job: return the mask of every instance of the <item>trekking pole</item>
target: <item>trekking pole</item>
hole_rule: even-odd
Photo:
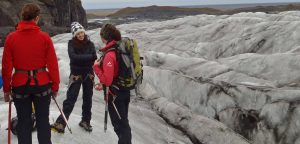
[[[64,113],[63,112],[59,106],[54,96],[52,94],[52,98],[56,104],[56,105],[58,108],[67,126],[67,127],[71,134],[72,134],[71,128],[70,128],[67,120]]]
[[[9,103],[9,108],[8,121],[8,144],[11,144],[11,110],[12,100],[10,100]]]
[[[33,101],[32,104],[32,113],[35,113],[35,107]]]
[[[105,134],[107,130],[107,123],[108,109],[108,99],[109,91],[109,87],[106,87],[105,90],[105,110],[104,125],[104,130]]]
[[[115,102],[116,96],[114,96],[113,99],[112,103],[115,110],[117,114],[119,119],[121,120],[121,117],[117,108],[114,102]]]

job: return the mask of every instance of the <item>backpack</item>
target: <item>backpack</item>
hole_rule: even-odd
[[[129,90],[136,89],[136,87],[142,83],[143,77],[143,66],[141,60],[143,60],[143,57],[140,57],[139,49],[135,40],[125,37],[117,43],[117,47],[112,48],[107,50],[106,53],[110,51],[115,51],[116,53],[116,58],[119,65],[119,73],[118,77],[113,80],[113,86],[117,87],[122,90]]]

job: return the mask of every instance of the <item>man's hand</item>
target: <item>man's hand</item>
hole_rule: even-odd
[[[54,99],[55,97],[55,100],[58,94],[58,92],[54,92],[53,90],[52,95]]]
[[[98,83],[95,85],[95,89],[98,91],[99,91],[103,90],[102,84]]]
[[[11,92],[7,92],[5,93],[4,94],[4,100],[5,102],[9,102],[11,99]]]

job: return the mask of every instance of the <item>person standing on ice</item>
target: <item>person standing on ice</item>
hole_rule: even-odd
[[[119,139],[117,144],[131,144],[132,135],[131,134],[131,129],[129,123],[128,116],[128,112],[130,100],[130,90],[122,90],[117,88],[113,86],[113,80],[118,77],[119,71],[119,65],[117,61],[116,52],[117,51],[109,49],[117,47],[117,42],[121,40],[121,34],[119,30],[115,26],[111,24],[105,24],[102,28],[100,34],[102,41],[106,46],[100,50],[105,54],[103,60],[99,60],[95,61],[93,68],[94,68],[95,73],[100,80],[101,84],[97,84],[96,87],[97,90],[101,90],[105,87],[109,87],[108,105],[108,109],[110,117],[114,130],[117,135]]]
[[[73,22],[71,25],[71,30],[73,37],[68,44],[68,53],[70,60],[70,72],[69,83],[66,100],[64,100],[63,105],[63,112],[68,120],[72,111],[77,100],[81,85],[83,86],[83,94],[82,115],[82,119],[79,125],[87,131],[90,132],[92,131],[92,126],[90,125],[91,117],[92,100],[94,81],[94,74],[92,66],[94,62],[97,58],[96,52],[94,44],[88,37],[85,33],[85,30],[83,26],[77,22]],[[66,124],[61,114],[57,119],[55,123],[51,125],[52,130],[63,134],[66,126]]]
[[[16,109],[19,122],[17,126],[18,136],[17,134],[19,144],[32,144],[32,102],[35,106],[36,121],[38,142],[41,144],[51,144],[51,134],[49,120],[49,108],[52,94],[56,98],[59,87],[60,80],[59,79],[59,75],[58,62],[53,43],[49,35],[41,31],[37,24],[38,24],[40,17],[40,7],[35,4],[26,4],[23,8],[21,14],[21,21],[17,26],[16,31],[9,34],[7,37],[5,42],[2,60],[2,73],[4,85],[3,89],[5,102],[9,102],[12,96]],[[14,68],[14,74],[12,74]]]

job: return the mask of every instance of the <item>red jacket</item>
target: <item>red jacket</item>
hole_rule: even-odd
[[[11,86],[17,87],[18,86],[25,85],[28,78],[27,74],[23,73],[14,73],[12,77],[12,72],[13,68],[21,70],[33,70],[42,68],[47,66],[48,72],[41,72],[37,73],[37,79],[39,85],[44,85],[52,82],[52,91],[58,91],[60,82],[59,77],[58,63],[56,55],[52,41],[48,34],[42,32],[38,26],[33,22],[20,22],[15,32],[10,33],[7,37],[5,42],[3,55],[2,60],[2,73],[4,84],[4,92],[11,92]],[[32,77],[30,85],[35,85],[34,79]]]
[[[115,51],[110,51],[106,53],[103,59],[102,67],[101,67],[98,65],[94,65],[93,68],[96,75],[97,75],[100,80],[100,82],[106,86],[111,86],[114,78],[115,78],[118,76],[119,66],[116,59],[116,55]],[[112,41],[105,46],[107,47],[102,48],[102,51],[105,52],[109,49],[116,45],[117,42],[116,41]]]

